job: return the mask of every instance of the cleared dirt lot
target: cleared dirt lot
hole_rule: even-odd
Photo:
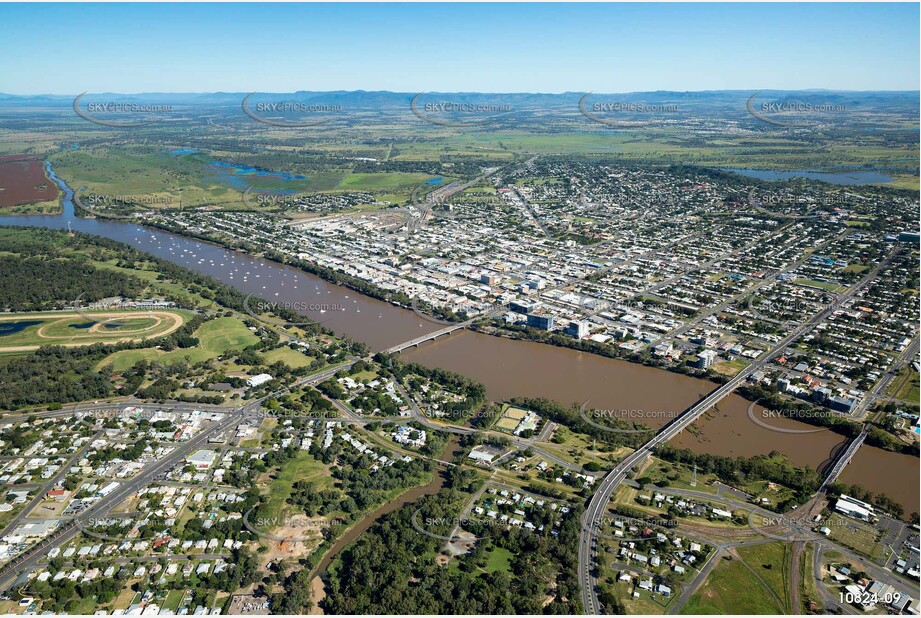
[[[46,176],[42,160],[34,155],[7,155],[0,157],[0,208],[5,208],[41,202],[49,202],[58,198],[58,186]]]

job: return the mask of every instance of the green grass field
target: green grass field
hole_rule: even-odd
[[[358,113],[359,124],[371,127],[365,137],[372,140],[376,135],[405,135],[400,141],[383,144],[362,143],[362,138],[343,139],[340,127],[318,128],[310,132],[309,148],[337,157],[370,157],[383,161],[434,161],[453,156],[477,157],[503,163],[523,154],[608,155],[630,161],[691,164],[703,166],[787,170],[791,169],[886,168],[894,180],[883,186],[919,190],[919,177],[905,161],[918,161],[917,140],[883,142],[874,134],[856,138],[820,140],[819,144],[796,135],[783,136],[776,133],[730,135],[717,131],[713,135],[689,134],[684,127],[641,127],[615,130],[589,122],[572,109],[563,129],[553,132],[539,132],[526,129],[464,130],[407,124],[402,118],[384,119]],[[229,205],[239,202],[239,191],[203,180],[202,166],[210,160],[236,161],[232,146],[217,145],[211,152],[175,156],[166,152],[174,145],[125,147],[89,146],[53,153],[52,160],[60,177],[107,190],[115,187],[119,176],[133,187],[117,193],[170,191],[179,184],[183,186],[183,203],[194,206],[208,203]],[[345,165],[342,169],[278,169],[306,175],[305,190],[316,191],[336,190],[349,172]],[[52,151],[60,148],[60,130],[30,130],[28,146],[36,151]],[[255,136],[269,161],[295,153],[304,144],[278,143],[269,135]],[[20,135],[0,136],[0,152],[21,152],[24,146]],[[88,143],[110,139],[111,133],[81,126],[80,130]],[[901,130],[917,128],[883,119],[880,126]],[[101,160],[111,150],[123,161],[108,163]],[[304,163],[293,159],[295,168]]]
[[[194,332],[194,336],[199,339],[199,345],[193,348],[181,348],[165,353],[157,349],[126,350],[113,353],[100,362],[99,367],[110,366],[115,372],[127,370],[140,360],[156,360],[161,363],[168,364],[187,359],[192,364],[215,358],[229,352],[240,352],[246,347],[259,341],[258,337],[248,329],[241,320],[231,317],[224,317],[205,322]],[[294,362],[298,360],[283,351],[277,358],[272,358],[270,362],[280,359]],[[287,348],[282,348],[290,353],[302,357],[309,363],[307,357]]]
[[[793,283],[806,287],[816,288],[836,293],[844,290],[847,288],[837,283],[829,282],[823,282],[806,279],[798,279]]]
[[[898,376],[891,384],[888,393],[893,396],[904,401],[911,402],[917,404],[921,398],[921,380],[918,372],[908,366],[900,372]]]
[[[921,184],[921,180],[918,176],[914,176],[905,174],[896,174],[894,177],[894,181],[885,185],[892,188],[910,189],[911,190],[918,191]]]
[[[88,187],[79,194],[93,193],[101,195],[137,196],[166,200],[164,205],[176,207],[180,201],[180,191],[183,206],[192,206],[241,203],[240,191],[220,184],[217,180],[208,180],[208,168],[199,156],[174,156],[163,150],[138,147],[129,150],[103,147],[95,147],[58,153],[51,157],[55,172],[73,188]]]
[[[128,370],[141,360],[154,361],[165,353],[155,348],[146,348],[148,349],[130,350],[124,350],[112,353],[98,364],[96,368],[109,367],[116,373]]]
[[[141,315],[123,318],[117,317],[110,318],[103,322],[98,329],[101,339],[108,335],[117,336],[144,336],[160,321]],[[48,321],[46,326],[42,329],[42,333],[49,338],[73,341],[77,341],[90,334],[90,329],[95,323],[91,320],[82,319],[76,320],[65,319],[56,321]]]
[[[779,541],[771,543],[740,547],[736,549],[748,565],[767,583],[784,605],[784,613],[794,613],[789,606],[789,598],[790,576],[792,548],[788,543]]]
[[[420,185],[434,178],[432,175],[419,173],[351,173],[344,176],[335,188],[342,190],[373,191],[386,191],[392,194],[395,189],[406,188],[414,189]],[[447,178],[444,182],[450,182]]]
[[[485,570],[487,573],[504,572],[509,572],[511,563],[514,556],[509,550],[503,548],[495,547],[487,553],[487,562]]]
[[[57,174],[75,188],[86,187],[79,195],[127,196],[136,198],[139,210],[161,207],[192,207],[216,205],[231,209],[252,209],[242,198],[242,189],[249,185],[264,191],[284,190],[302,193],[322,192],[365,191],[386,195],[393,201],[406,199],[414,189],[434,177],[430,174],[406,172],[354,173],[347,169],[300,170],[281,169],[277,172],[297,172],[300,177],[283,179],[272,175],[256,175],[241,167],[235,168],[222,164],[235,159],[234,152],[196,153],[172,156],[167,149],[135,145],[123,148],[101,146],[57,153],[50,158]],[[153,206],[145,205],[155,198]]]
[[[681,611],[683,615],[706,614],[783,614],[783,608],[779,607],[767,587],[738,559],[728,560],[720,559],[720,563],[716,566],[700,589],[691,597]]]
[[[162,609],[165,609],[174,612],[178,611],[183,598],[185,594],[185,590],[170,590],[167,594],[165,598],[161,600],[160,604]]]
[[[292,516],[300,510],[296,507],[287,504],[287,500],[292,494],[292,488],[295,481],[307,481],[315,483],[319,492],[332,486],[333,480],[325,466],[304,451],[299,451],[295,458],[285,463],[268,485],[267,499],[256,516],[264,521],[264,525],[254,526],[268,533],[279,522],[284,521],[286,517]]]
[[[370,369],[349,374],[350,377],[357,382],[369,382],[377,379],[378,375],[376,371]]]
[[[246,347],[259,341],[258,337],[247,328],[243,322],[236,318],[230,317],[224,317],[208,321],[203,324],[195,331],[194,336],[199,339],[199,345],[193,348],[177,349],[163,355],[160,360],[165,363],[172,363],[186,359],[192,364],[215,358],[226,353],[242,351]]]
[[[298,368],[307,366],[312,362],[311,358],[302,353],[287,347],[283,347],[263,354],[263,358],[267,364],[275,363],[280,360],[292,368]]]
[[[207,321],[195,331],[194,336],[200,340],[199,348],[217,355],[232,351],[240,351],[244,348],[259,341],[258,337],[248,329],[241,320],[231,317],[225,317]]]
[[[667,462],[657,458],[652,458],[652,463],[639,477],[648,477],[651,483],[659,486],[672,488],[693,489],[697,491],[716,494],[716,489],[708,484],[717,479],[716,475],[710,474],[698,473],[696,485],[691,485],[694,470],[682,464]]]
[[[712,365],[710,369],[715,373],[727,376],[734,376],[747,367],[750,363],[750,361],[744,358],[739,358],[732,361],[720,361]]]
[[[174,330],[177,324],[183,323],[192,317],[191,312],[179,310],[161,310],[154,315],[145,310],[135,311],[89,311],[84,313],[94,319],[88,319],[75,312],[5,314],[0,321],[0,333],[4,327],[11,330],[18,324],[27,326],[19,331],[0,336],[0,350],[25,346],[62,345],[88,345],[96,343],[108,343],[131,339],[150,339]]]
[[[852,142],[841,146],[831,146],[818,151],[806,141],[769,135],[755,137],[748,135],[737,137],[722,135],[704,140],[688,140],[684,130],[679,128],[640,128],[614,131],[587,123],[584,130],[562,131],[555,133],[541,133],[513,130],[482,132],[445,132],[444,138],[424,143],[400,144],[398,160],[416,160],[430,158],[447,153],[507,158],[516,153],[551,154],[583,154],[610,155],[629,160],[691,163],[704,166],[761,169],[822,169],[841,165],[856,168],[866,165],[879,167],[881,160],[916,160],[918,155],[917,144],[883,148],[874,143],[861,144]],[[894,181],[883,186],[918,189],[919,179],[918,175],[898,174]]]

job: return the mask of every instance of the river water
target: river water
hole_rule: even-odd
[[[537,343],[517,341],[464,330],[402,353],[407,360],[455,371],[484,384],[491,399],[501,400],[516,396],[546,397],[567,404],[589,402],[590,408],[622,411],[639,416],[648,426],[659,427],[716,387],[714,383],[627,362]],[[336,332],[367,343],[374,350],[381,350],[441,328],[411,311],[367,297],[294,268],[203,242],[125,221],[75,217],[72,190],[55,176],[49,165],[48,172],[64,193],[64,214],[0,217],[0,224],[68,229],[107,237],[207,275],[247,293],[253,293],[271,302],[287,303]],[[733,394],[722,401],[717,410],[674,439],[674,445],[716,454],[750,456],[776,450],[786,455],[794,464],[820,468],[843,438],[827,431],[800,434],[776,432],[758,426],[747,417],[749,402]],[[878,458],[866,461],[865,486],[872,491],[883,491],[894,498],[905,494],[904,483],[918,484],[918,461],[897,464]],[[800,432],[814,428],[792,420],[773,419],[769,422]],[[917,499],[905,512],[917,511]],[[861,464],[860,456],[847,470]]]
[[[768,170],[727,168],[721,171],[727,171],[754,178],[768,181],[789,180],[797,178],[803,178],[820,181],[837,185],[851,185],[880,184],[892,182],[893,178],[876,171],[870,170],[831,172],[826,172],[810,170]]]
[[[711,382],[615,359],[532,342],[515,341],[468,331],[462,331],[402,353],[404,358],[425,365],[452,370],[484,382],[492,399],[501,400],[519,396],[546,397],[567,405],[588,402],[587,410],[603,410],[626,420],[635,420],[651,427],[661,427],[718,386]],[[767,424],[800,433],[776,432],[758,425],[748,417],[749,401],[734,394],[724,399],[715,410],[696,422],[690,430],[681,433],[669,444],[694,451],[729,456],[749,456],[777,451],[785,454],[794,465],[821,468],[844,437],[788,418],[770,419]],[[760,418],[762,407],[755,406],[756,418]]]
[[[852,460],[845,468],[839,480],[844,483],[859,485],[872,491],[882,491],[904,506],[906,516],[913,512],[919,512],[919,500],[921,496],[919,492],[918,465],[918,458],[885,450],[864,444],[860,447]]]

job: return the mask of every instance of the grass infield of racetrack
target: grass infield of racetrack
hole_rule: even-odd
[[[170,334],[182,326],[191,316],[191,312],[179,310],[127,310],[123,311],[88,311],[34,312],[0,315],[0,328],[11,323],[25,322],[30,324],[19,331],[0,336],[0,352],[30,351],[46,345],[60,345],[70,347],[89,345],[97,343],[114,343],[128,341],[139,341]]]

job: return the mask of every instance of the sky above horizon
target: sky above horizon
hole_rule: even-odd
[[[73,94],[81,92],[169,92],[347,90],[518,92],[625,92],[663,90],[784,89],[919,90],[919,4],[355,4],[202,4],[0,4],[0,52],[5,61],[0,71],[0,92],[15,94]]]

